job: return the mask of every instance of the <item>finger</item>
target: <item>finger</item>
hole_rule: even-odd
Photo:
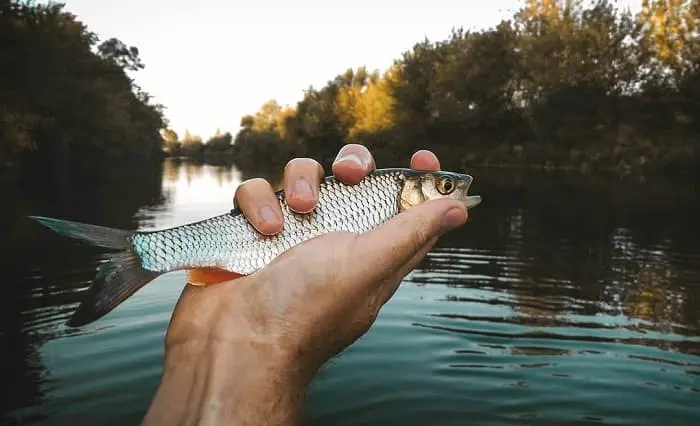
[[[405,277],[421,263],[427,254],[434,246],[438,239],[437,237],[432,238],[405,263],[384,282],[378,292],[379,306],[384,304],[393,296]]]
[[[410,166],[413,169],[425,171],[436,171],[440,170],[440,163],[436,155],[432,152],[428,150],[420,150],[414,153],[411,159]]]
[[[358,144],[346,144],[339,152],[332,166],[333,173],[341,181],[347,184],[357,184],[366,176],[376,168],[376,165],[373,157],[369,151],[365,146]]]
[[[381,279],[389,271],[395,271],[424,247],[431,239],[439,236],[448,231],[464,224],[467,219],[467,211],[464,205],[458,201],[449,199],[438,199],[429,201],[410,208],[382,224],[372,231],[360,234],[356,240],[358,247],[357,257],[355,264],[363,266],[363,271],[368,282]]]
[[[259,178],[254,178],[240,184],[236,191],[234,199],[236,204],[240,209],[243,214],[257,231],[265,235],[274,235],[282,230],[282,215],[279,201],[275,195],[272,187],[266,180]]]
[[[284,175],[284,186],[287,203],[292,210],[298,213],[308,213],[314,209],[318,201],[318,194],[320,182],[324,174],[323,168],[317,161],[310,158],[295,158],[289,162],[285,168]]]

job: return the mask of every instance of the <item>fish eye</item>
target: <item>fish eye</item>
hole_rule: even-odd
[[[455,187],[456,187],[453,181],[450,177],[441,177],[437,182],[437,188],[439,192],[443,195],[445,195],[449,194],[454,191]]]

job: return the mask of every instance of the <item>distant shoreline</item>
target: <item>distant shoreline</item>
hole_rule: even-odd
[[[671,178],[679,178],[696,177],[700,170],[684,170],[678,169],[670,170],[662,165],[653,163],[645,163],[643,167],[636,166],[630,161],[622,161],[616,166],[605,163],[595,166],[585,162],[578,163],[543,159],[538,161],[518,162],[513,162],[490,160],[488,154],[470,161],[463,159],[457,167],[451,165],[446,168],[468,172],[470,170],[494,170],[557,173],[562,173],[581,175],[601,174],[621,178],[628,176],[641,176],[648,177],[661,175]],[[256,158],[249,158],[241,164],[239,156],[229,152],[206,152],[194,155],[170,155],[165,152],[165,158],[177,161],[194,161],[204,164],[230,166],[236,167],[245,177],[274,177],[278,169],[280,173],[284,166],[277,167],[264,163],[264,159]],[[399,165],[398,164],[378,164],[378,167],[389,167]],[[248,163],[258,167],[245,167]],[[325,169],[329,172],[330,168],[324,164]]]

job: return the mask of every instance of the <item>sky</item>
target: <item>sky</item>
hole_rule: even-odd
[[[425,38],[434,41],[446,39],[452,28],[479,29],[495,25],[503,18],[509,18],[524,2],[515,0],[428,0],[358,0],[346,1],[302,0],[200,0],[193,2],[182,0],[63,0],[66,10],[74,14],[104,41],[113,36],[127,44],[137,46],[145,68],[132,74],[137,84],[154,97],[154,101],[163,104],[171,127],[181,136],[186,129],[206,140],[218,129],[237,133],[242,115],[254,113],[265,101],[274,98],[283,105],[295,105],[309,86],[320,87],[346,69],[362,66],[383,71],[406,50]],[[636,10],[642,0],[619,0],[618,5]]]

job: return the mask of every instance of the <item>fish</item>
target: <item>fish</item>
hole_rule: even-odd
[[[348,185],[331,175],[324,178],[320,186],[317,206],[312,212],[300,214],[289,209],[283,189],[275,193],[283,214],[283,230],[275,235],[264,235],[258,232],[235,205],[230,211],[205,219],[161,230],[125,230],[42,216],[28,216],[33,220],[63,236],[75,239],[110,252],[99,266],[85,296],[65,325],[71,327],[82,327],[105,316],[147,284],[162,274],[183,270],[187,271],[187,283],[196,286],[216,284],[249,275],[262,268],[285,251],[312,238],[326,233],[339,231],[361,233],[369,231],[407,209],[429,200],[448,198],[460,201],[469,209],[481,203],[481,196],[468,194],[473,179],[471,175],[446,171],[423,171],[405,168],[376,169],[356,184]]]

